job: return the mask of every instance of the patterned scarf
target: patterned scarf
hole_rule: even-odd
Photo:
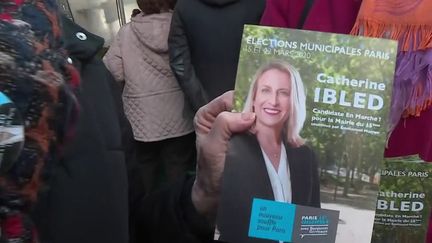
[[[390,132],[394,129],[401,117],[405,118],[409,116],[420,116],[421,112],[431,107],[432,103],[432,1],[428,0],[363,0],[361,8],[351,34],[373,37],[391,38],[399,41],[399,49],[394,80],[393,97],[390,116]]]
[[[352,30],[352,34],[357,34],[365,36],[389,38],[396,40],[400,40],[400,51],[407,51],[423,50],[432,47],[432,1],[428,0],[363,0],[356,22]]]
[[[35,228],[30,219],[29,214],[32,204],[36,201],[38,192],[49,174],[49,169],[59,153],[64,142],[70,134],[78,113],[78,106],[73,91],[79,84],[79,74],[72,65],[68,63],[66,53],[61,47],[61,28],[56,4],[54,0],[1,0],[0,5],[0,89],[15,105],[23,120],[24,126],[24,145],[16,161],[9,161],[11,165],[5,168],[6,164],[0,164],[0,224],[1,230],[0,243],[33,243],[38,242]]]

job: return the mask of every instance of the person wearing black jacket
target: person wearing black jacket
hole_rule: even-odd
[[[46,243],[127,243],[129,238],[128,225],[128,198],[127,165],[133,163],[134,159],[132,130],[124,115],[121,101],[121,97],[118,85],[97,55],[103,46],[104,40],[100,37],[90,33],[67,18],[63,16],[62,20],[65,45],[70,57],[69,61],[81,72],[81,82],[76,95],[80,105],[79,114],[76,130],[71,141],[66,147],[60,160],[51,170],[51,176],[46,190],[40,193],[39,200],[33,215],[38,229],[41,242]]]
[[[38,157],[49,153],[33,148],[34,156],[17,161],[16,165],[26,177],[16,177],[18,183],[41,182],[41,184],[30,184],[32,192],[39,192],[39,196],[23,206],[21,198],[10,197],[11,201],[5,201],[3,196],[14,196],[9,190],[14,188],[2,188],[2,232],[0,241],[19,242],[64,243],[70,242],[115,243],[128,242],[128,223],[126,163],[133,162],[133,154],[127,142],[131,136],[130,128],[121,112],[120,97],[106,69],[95,55],[103,41],[63,18],[66,37],[66,46],[71,55],[69,62],[74,64],[81,73],[81,80],[77,97],[80,102],[80,114],[74,138],[61,152],[61,160],[52,161],[55,157]],[[215,217],[226,150],[228,141],[233,133],[242,132],[250,128],[254,121],[254,114],[229,113],[232,107],[233,92],[229,92],[202,107],[195,116],[195,124],[197,135],[198,163],[196,176],[185,179],[174,186],[143,197],[137,215],[142,242],[148,243],[177,242],[210,242],[212,238],[212,223]],[[2,81],[14,88],[10,94],[24,94],[31,91],[41,97],[19,95],[20,105],[31,107],[42,103],[32,103],[24,99],[30,97],[40,101],[45,98],[66,95],[64,87],[57,89],[55,85],[79,84],[79,76],[58,47],[62,29],[57,18],[57,8],[52,0],[34,2],[8,1],[0,5],[10,12],[2,15],[2,27],[17,27],[12,34],[2,34],[2,43],[13,44],[34,44],[34,51],[42,51],[50,61],[62,61],[61,65],[52,66],[48,61],[41,65],[28,65],[16,72],[22,63],[27,64],[42,56],[29,54],[26,45],[19,45],[14,49],[3,48],[6,53],[14,55],[19,62],[5,62]],[[49,132],[65,123],[53,123],[51,114],[44,113],[42,119],[36,120],[39,128]],[[42,104],[50,107],[47,111],[61,112],[70,107],[63,96],[58,103],[48,102]],[[54,75],[30,76],[42,68]],[[2,181],[15,175],[16,170],[4,171]],[[49,146],[63,148],[58,139],[49,140]],[[42,170],[46,180],[28,180],[39,176]],[[40,158],[41,162],[31,169],[33,158]],[[70,72],[59,72],[51,67],[64,67]],[[32,220],[27,217],[28,209],[33,209]],[[48,90],[39,88],[44,82],[50,86]],[[23,76],[29,83],[20,86]],[[41,131],[36,135],[45,135],[45,140],[49,135]],[[30,132],[34,132],[31,127],[33,120],[29,120]],[[15,19],[25,19],[28,24]],[[28,155],[29,149],[20,154]],[[2,61],[11,61],[5,56]],[[26,138],[32,138],[31,134],[26,134]],[[34,229],[31,221],[36,223]]]
[[[196,111],[208,102],[225,92],[234,88],[238,59],[243,28],[243,24],[258,24],[265,7],[265,0],[179,0],[174,10],[168,44],[169,44],[170,64],[173,71],[192,108]]]

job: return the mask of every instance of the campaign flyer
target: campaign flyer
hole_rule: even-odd
[[[426,236],[429,223],[430,210],[432,205],[432,164],[423,161],[415,156],[386,159],[385,164],[381,172],[381,177],[376,208],[375,223],[373,233],[372,242],[377,243],[408,243],[412,242],[421,243],[426,242]]]
[[[218,211],[215,239],[225,242],[238,243],[261,242],[301,242],[302,237],[310,242],[365,243],[371,241],[383,154],[388,129],[387,122],[391,98],[397,46],[396,41],[373,38],[262,26],[245,25],[242,41],[236,80],[234,103],[236,112],[255,112],[255,123],[248,132],[233,135],[228,146],[222,183],[222,190]],[[254,233],[258,226],[252,224],[258,209],[254,205],[255,200],[264,200],[272,202],[267,208],[278,208],[279,203],[304,208],[304,217],[334,212],[330,218],[337,217],[336,221],[329,221],[329,230],[325,231],[326,236],[307,236],[302,230],[307,231],[307,227],[298,227],[300,231],[290,230],[294,225],[282,227],[261,227],[262,232]],[[287,219],[287,210],[282,207],[271,214]],[[282,229],[291,234],[288,238],[279,234]],[[296,217],[297,210],[293,210],[290,218]]]

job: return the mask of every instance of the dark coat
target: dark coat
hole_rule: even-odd
[[[133,156],[131,143],[133,139],[130,125],[123,114],[119,87],[96,54],[103,47],[103,39],[88,32],[64,17],[63,24],[67,49],[74,64],[80,72],[82,78],[77,97],[80,104],[80,114],[73,140],[66,148],[62,157],[57,166],[53,168],[48,190],[42,193],[34,216],[43,243],[128,243],[128,189],[126,163],[132,161]],[[76,36],[80,32],[84,33],[87,38]]]
[[[232,243],[253,243],[276,242],[248,237],[248,230],[253,198],[257,198],[270,200],[274,200],[274,196],[262,153],[258,141],[254,135],[250,134],[243,134],[235,136],[231,139],[226,159],[223,180],[223,191],[220,203],[217,223],[221,236],[220,240],[226,241]],[[293,148],[286,145],[287,157],[289,165],[292,191],[292,203],[305,206],[320,207],[320,195],[318,169],[318,163],[312,150],[306,146],[302,146],[298,148]]]
[[[136,229],[136,243],[209,243],[213,242],[213,235],[214,231],[206,219],[197,212],[192,202],[191,195],[191,191],[194,181],[194,177],[185,177],[173,184],[165,187],[143,198],[140,204],[136,208],[135,212],[132,216]]]
[[[242,34],[244,24],[258,24],[265,6],[265,0],[179,0],[174,11],[169,39],[170,65],[186,97],[195,111],[209,101],[234,87]]]

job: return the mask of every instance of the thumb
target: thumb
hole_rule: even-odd
[[[243,113],[221,112],[217,117],[213,125],[209,135],[218,141],[227,142],[231,137],[233,133],[240,133],[246,131],[254,124],[255,118],[255,113],[247,112],[248,113]]]

